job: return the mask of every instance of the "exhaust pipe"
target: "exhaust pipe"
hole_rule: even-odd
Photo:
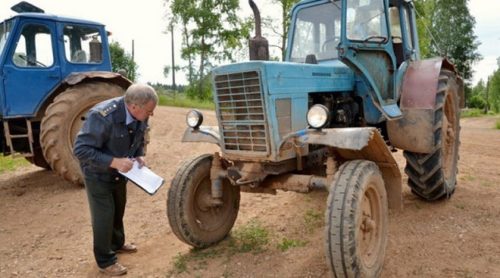
[[[250,60],[269,60],[269,45],[267,39],[262,37],[261,32],[261,21],[260,12],[257,6],[253,0],[249,0],[249,4],[253,10],[255,21],[255,37],[249,39],[249,44]]]

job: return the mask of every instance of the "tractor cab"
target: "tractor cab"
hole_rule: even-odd
[[[356,76],[371,87],[371,94],[378,108],[387,119],[401,118],[401,112],[397,105],[400,94],[399,89],[402,77],[408,66],[408,61],[419,59],[418,40],[416,34],[416,26],[412,3],[408,0],[390,0],[388,7],[383,0],[335,0],[331,1],[303,1],[296,6],[292,12],[292,21],[287,58],[290,62],[315,63],[322,64],[340,60],[356,72]]]
[[[107,34],[102,24],[90,21],[49,15],[42,13],[20,13],[0,24],[0,77],[3,81],[0,85],[0,97],[2,101],[0,107],[1,115],[5,118],[23,116],[36,116],[43,103],[59,86],[65,78],[74,72],[105,71],[111,71],[111,64],[107,44]]]

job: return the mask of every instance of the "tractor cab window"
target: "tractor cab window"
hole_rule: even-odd
[[[0,24],[0,55],[4,51],[7,40],[12,30],[12,25],[13,27],[12,21],[5,21],[1,23]]]
[[[412,33],[411,22],[410,17],[411,19],[411,12],[409,8],[405,6],[404,11],[404,23],[406,27],[407,32],[407,36],[406,41],[408,42],[408,46],[410,49],[414,49],[414,46]]]
[[[372,42],[379,43],[384,43],[388,41],[388,36],[387,32],[386,19],[384,9],[384,1],[380,0],[355,0],[351,1],[347,1],[347,9],[346,28],[347,38],[354,41]]]
[[[314,55],[318,61],[336,59],[338,55],[336,48],[340,41],[340,33],[341,15],[340,0],[327,3],[308,7],[298,11],[294,24],[290,60],[294,62],[305,62],[307,56]]]
[[[64,28],[64,35],[65,55],[67,60],[72,63],[102,63],[102,53],[103,53],[100,33],[99,32],[99,28],[75,25],[66,25]]]
[[[26,24],[23,28],[20,36],[16,44],[16,48],[12,58],[14,64],[19,67],[51,67],[54,61],[51,32],[49,28],[40,24]]]

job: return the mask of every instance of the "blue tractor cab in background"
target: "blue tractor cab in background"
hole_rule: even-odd
[[[292,8],[286,58],[283,62],[269,61],[268,42],[261,36],[259,11],[254,3],[250,1],[256,20],[256,37],[250,40],[250,61],[217,67],[212,71],[214,99],[218,126],[203,126],[201,112],[194,110],[187,114],[188,127],[182,139],[186,142],[211,142],[220,146],[220,152],[203,155],[183,164],[172,181],[167,202],[167,213],[173,231],[180,240],[197,247],[204,247],[222,240],[232,228],[239,209],[240,192],[275,193],[276,189],[306,193],[315,189],[328,189],[325,236],[326,259],[334,277],[378,277],[382,271],[388,228],[388,208],[399,210],[402,206],[402,175],[391,152],[402,149],[407,162],[405,169],[411,192],[428,201],[451,197],[456,185],[459,138],[459,106],[463,100],[462,82],[453,65],[443,58],[420,60],[414,5],[412,0],[302,0]]]
[[[44,11],[26,2],[22,2],[11,8],[19,14],[0,23],[0,119],[3,123],[0,127],[0,150],[5,155],[21,155],[37,166],[52,169],[69,181],[79,184],[84,184],[78,163],[72,154],[73,141],[89,109],[97,103],[106,99],[121,95],[130,84],[129,80],[117,73],[111,72],[111,62],[107,39],[108,33],[102,24],[91,21],[45,14]]]

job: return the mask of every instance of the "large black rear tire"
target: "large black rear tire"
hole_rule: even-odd
[[[404,154],[407,163],[405,168],[405,172],[408,176],[408,183],[413,193],[422,198],[429,201],[437,200],[445,197],[448,198],[454,193],[456,185],[457,167],[459,155],[460,114],[459,103],[459,87],[454,73],[446,70],[442,70],[439,79],[436,97],[436,102],[434,112],[434,138],[435,146],[432,152],[428,154],[424,154],[405,151]]]
[[[200,248],[206,247],[216,243],[225,238],[233,226],[238,214],[240,197],[240,188],[237,186],[232,186],[226,178],[223,182],[223,190],[222,205],[218,206],[214,206],[210,204],[211,196],[211,187],[210,172],[213,156],[208,154],[205,154],[183,164],[176,173],[168,193],[167,204],[167,216],[172,230],[177,237],[184,242],[192,246]]]
[[[388,228],[388,201],[383,179],[378,167],[374,162],[362,160],[353,160],[345,163],[340,167],[330,188],[325,216],[326,228],[326,243],[325,241],[327,263],[334,277],[378,277],[381,273],[385,256]]]
[[[53,103],[49,105],[41,122],[41,128],[40,143],[42,147],[44,156],[52,169],[66,180],[76,184],[83,185],[83,177],[78,161],[73,154],[73,146],[76,136],[84,122],[87,113],[89,109],[98,103],[111,98],[120,96],[124,94],[124,89],[115,84],[104,82],[91,82],[79,84],[69,88],[54,99]]]

